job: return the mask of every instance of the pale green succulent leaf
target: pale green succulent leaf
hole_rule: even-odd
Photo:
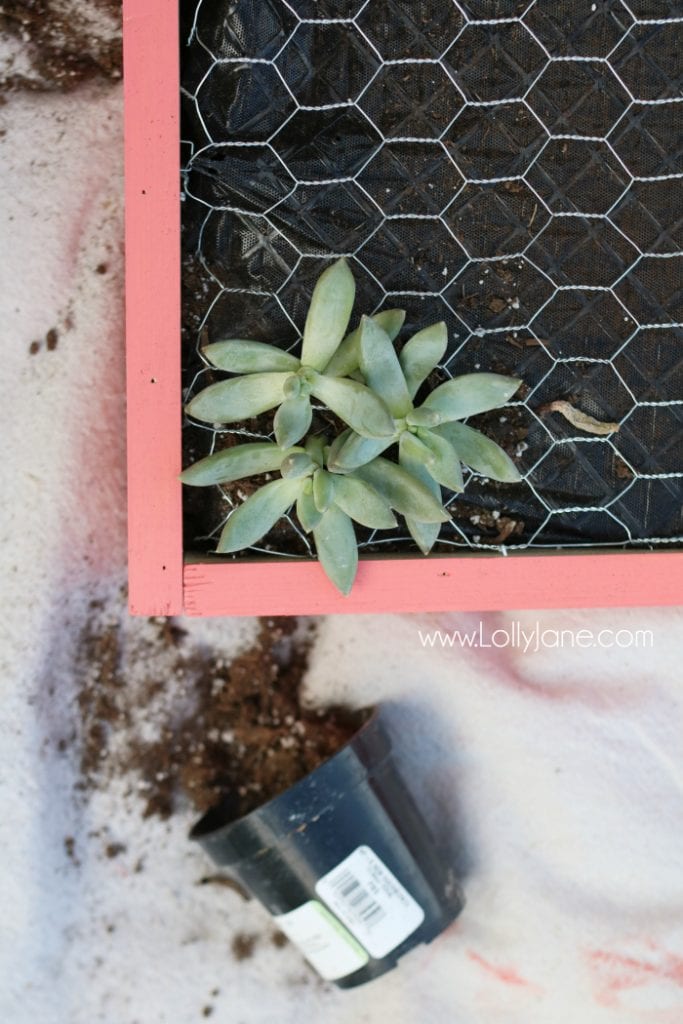
[[[283,371],[296,372],[300,365],[300,360],[293,355],[269,344],[257,341],[240,339],[229,339],[207,345],[201,350],[212,365],[219,369],[241,374],[248,374],[256,372],[276,372]]]
[[[388,335],[391,341],[395,340],[404,324],[406,315],[404,310],[396,308],[391,308],[375,314],[371,317],[372,321]]]
[[[357,543],[352,520],[337,505],[332,505],[322,516],[313,533],[318,558],[324,571],[333,584],[346,596],[351,589],[357,572],[358,558]]]
[[[360,326],[345,337],[325,369],[326,375],[338,377],[351,375],[358,369],[360,362]],[[370,319],[386,333],[392,342],[400,331],[405,319],[405,311],[398,309],[388,309],[373,315]]]
[[[230,423],[248,419],[274,408],[281,403],[283,396],[283,385],[289,374],[278,372],[266,372],[233,378],[210,385],[197,394],[186,406],[186,412],[194,418],[204,422]]]
[[[328,508],[332,505],[335,499],[335,478],[329,473],[322,469],[317,469],[313,476],[313,498],[316,508],[322,513],[326,512]]]
[[[440,322],[423,329],[411,337],[402,349],[399,358],[410,397],[413,398],[421,385],[443,358],[447,348],[448,340],[447,330],[445,322]]]
[[[460,419],[497,408],[505,404],[519,388],[521,380],[494,373],[472,373],[453,378],[436,388],[426,399],[421,408],[436,409],[441,415],[443,422]]]
[[[291,374],[284,382],[283,391],[284,397],[288,399],[298,397],[302,391],[302,378],[295,374]]]
[[[325,440],[322,436],[316,435],[312,435],[307,438],[305,444],[305,450],[316,465],[320,467],[324,464]]]
[[[360,328],[360,367],[367,384],[385,403],[394,418],[404,417],[412,405],[401,366],[390,338],[371,318],[363,317]]]
[[[371,461],[396,442],[397,434],[389,438],[376,439],[363,437],[353,431],[349,431],[346,435],[346,439],[333,451],[328,452],[327,464],[330,471],[337,473],[345,473],[364,465]]]
[[[307,396],[299,395],[295,397],[285,399],[279,407],[275,415],[273,424],[276,440],[279,446],[283,448],[291,447],[303,438],[309,429],[312,419],[312,410],[310,400]]]
[[[302,450],[292,452],[283,459],[280,468],[281,475],[286,478],[291,479],[296,479],[311,475],[316,468],[316,463],[312,461],[308,453]]]
[[[257,543],[275,524],[297,499],[302,491],[303,480],[278,479],[266,484],[243,502],[229,517],[224,527],[216,549],[218,553],[230,553],[245,549]]]
[[[434,454],[432,450],[424,444],[422,440],[410,431],[403,431],[400,437],[399,446],[399,450],[403,452],[410,452],[411,458],[427,468],[434,460]]]
[[[287,453],[271,442],[256,442],[234,446],[205,457],[184,470],[179,477],[182,482],[192,486],[208,486],[231,482],[249,476],[279,470]]]
[[[411,410],[406,416],[406,421],[410,426],[431,428],[440,424],[441,420],[441,416],[436,410],[421,408]]]
[[[326,467],[335,473],[337,471],[333,467],[338,454],[348,439],[352,436],[358,436],[349,427],[340,433],[332,442],[325,454]]]
[[[334,494],[334,503],[354,520],[362,525],[372,529],[389,529],[397,526],[397,521],[390,509],[389,505],[368,483],[352,475],[337,477],[335,481]]]
[[[419,454],[415,457],[415,437],[406,431],[401,437],[399,444],[399,464],[426,486],[437,502],[441,505],[441,490],[439,485],[433,478],[425,466]],[[441,523],[428,523],[422,522],[410,516],[405,516],[406,526],[421,552],[426,555],[430,552],[439,535],[441,528]]]
[[[297,501],[296,508],[296,513],[300,524],[306,533],[310,533],[319,523],[322,517],[323,513],[316,508],[312,493],[304,491],[300,495]]]
[[[410,516],[424,522],[446,522],[449,517],[427,486],[402,467],[379,456],[368,464],[356,470],[354,474],[369,483],[387,502],[393,508],[404,516]]]
[[[436,428],[435,432],[447,439],[458,453],[459,459],[477,473],[490,479],[513,484],[521,480],[521,476],[513,461],[500,446],[480,432],[462,423],[452,422]]]
[[[391,437],[395,430],[392,416],[383,401],[364,385],[346,378],[334,378],[318,374],[311,385],[311,392],[350,427],[363,436],[372,438]]]
[[[326,367],[346,333],[355,297],[355,283],[347,262],[341,258],[323,272],[316,283],[304,328],[301,363],[321,371]]]
[[[422,429],[419,433],[419,439],[432,454],[432,458],[429,462],[428,467],[430,473],[437,482],[455,492],[461,492],[464,488],[463,476],[459,458],[452,444],[446,439],[427,429]]]
[[[409,516],[405,516],[405,522],[409,532],[423,555],[428,555],[439,536],[441,528],[441,524],[437,523],[424,523]]]
[[[359,347],[360,329],[356,328],[343,339],[324,371],[327,376],[338,377],[345,377],[356,371],[359,365]]]

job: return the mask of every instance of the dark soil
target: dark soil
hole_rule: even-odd
[[[231,946],[233,956],[236,960],[241,961],[251,958],[258,938],[255,934],[240,932],[234,936]]]
[[[30,66],[29,72],[24,66],[17,71],[11,62],[0,71],[0,90],[68,91],[92,79],[119,80],[122,74],[121,29],[121,0],[90,0],[86,7],[87,17],[81,17],[76,3],[72,7],[57,0],[4,0],[0,12],[0,33],[20,40]]]
[[[302,705],[301,688],[312,638],[295,635],[297,619],[262,619],[256,642],[227,665],[217,660],[211,650],[188,646],[184,632],[169,620],[154,620],[156,635],[145,652],[135,653],[136,672],[141,678],[128,678],[120,627],[88,628],[82,640],[81,656],[89,669],[78,692],[81,787],[87,790],[114,776],[130,776],[144,800],[144,816],[169,817],[182,802],[202,813],[227,797],[235,798],[238,815],[245,814],[298,781],[346,744],[367,715],[343,709],[312,710]],[[182,680],[182,689],[170,703],[163,704],[174,681]],[[145,733],[153,722],[157,734],[149,740]],[[159,676],[160,654],[164,660],[164,678]]]
[[[127,848],[125,844],[118,842],[110,842],[105,847],[106,858],[113,859],[125,852]]]
[[[60,336],[57,327],[51,327],[46,334],[44,340],[46,350],[51,352],[56,350],[58,346]],[[40,340],[33,340],[29,346],[29,355],[35,355],[39,353],[44,342]]]

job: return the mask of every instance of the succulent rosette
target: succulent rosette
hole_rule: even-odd
[[[516,467],[501,447],[462,420],[504,405],[517,392],[520,380],[493,373],[464,374],[441,383],[415,404],[416,397],[446,353],[448,340],[445,323],[432,324],[410,337],[398,354],[393,344],[404,322],[404,311],[392,309],[362,318],[356,329],[348,330],[355,298],[355,282],[345,259],[328,266],[315,285],[304,328],[300,357],[271,344],[245,339],[228,339],[205,346],[203,355],[216,368],[235,375],[211,385],[192,398],[185,410],[195,419],[214,424],[236,423],[273,410],[273,440],[240,444],[208,456],[184,470],[180,480],[191,486],[221,485],[252,476],[276,474],[230,513],[220,536],[216,553],[229,554],[254,546],[292,509],[303,531],[311,535],[321,566],[339,591],[347,595],[355,578],[359,558],[354,523],[373,530],[395,529],[399,513],[421,551],[427,555],[438,538],[442,524],[450,518],[443,504],[442,487],[457,493],[463,489],[462,464],[490,479],[511,483],[521,479]],[[332,439],[313,426],[313,398],[347,426]],[[397,462],[384,456],[395,445]]]

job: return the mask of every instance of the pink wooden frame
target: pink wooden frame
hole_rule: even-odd
[[[307,614],[623,606],[683,604],[683,552],[524,553],[507,556],[473,553],[426,558],[377,558],[362,560],[352,593],[346,598],[337,593],[315,562],[298,560],[185,561],[182,548],[181,453],[179,132],[178,16],[176,0],[124,0],[124,53],[126,128],[126,309],[128,402],[129,584],[131,613],[146,615],[206,615]]]

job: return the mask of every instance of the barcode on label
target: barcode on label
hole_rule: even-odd
[[[368,846],[359,846],[354,852],[319,880],[316,886],[316,893],[328,906],[373,957],[382,958],[398,946],[417,929],[424,919],[424,911],[379,857]]]
[[[345,901],[355,914],[367,925],[378,923],[387,914],[383,908],[364,887],[359,878],[355,876],[351,870],[346,869],[332,885],[341,899]]]

